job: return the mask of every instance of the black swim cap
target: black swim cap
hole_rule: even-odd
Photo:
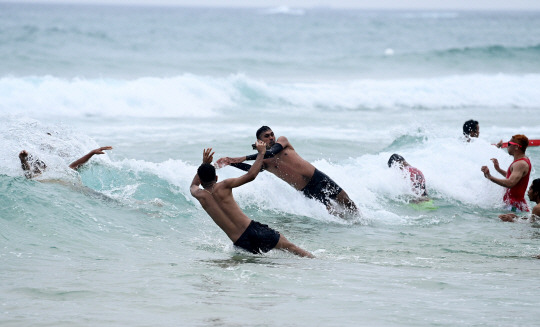
[[[476,131],[478,126],[479,122],[471,119],[471,120],[466,121],[463,126],[463,134],[466,135],[470,135],[470,133]]]
[[[391,167],[393,163],[397,161],[398,162],[402,162],[406,160],[400,155],[398,154],[392,154],[388,161],[388,166]]]

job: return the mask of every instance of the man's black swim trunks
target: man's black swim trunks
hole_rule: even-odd
[[[281,235],[276,231],[266,225],[252,220],[250,224],[238,240],[233,244],[249,252],[256,254],[265,253],[274,248],[277,244]]]
[[[326,205],[330,204],[330,199],[335,200],[340,192],[342,191],[342,188],[338,185],[328,176],[322,172],[316,169],[311,179],[307,185],[301,190],[306,197],[316,199]]]

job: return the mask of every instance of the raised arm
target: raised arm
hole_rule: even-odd
[[[220,168],[229,165],[245,171],[249,170],[251,166],[247,164],[242,163],[247,160],[255,160],[258,154],[251,154],[253,155],[248,155],[240,157],[233,157],[235,158],[228,157],[220,158],[216,163],[218,168]],[[273,146],[265,152],[264,159],[272,158],[273,157],[280,152],[290,144],[285,136],[281,136]]]
[[[483,172],[484,172],[484,176],[496,184],[508,188],[512,188],[527,174],[529,166],[523,161],[515,162],[514,164],[512,172],[508,179],[504,178],[497,178],[492,176],[486,166],[481,167]]]
[[[114,149],[110,146],[104,146],[106,147],[101,147],[97,149],[95,149],[89,152],[89,153],[75,161],[69,165],[70,168],[76,170],[82,165],[89,161],[94,155],[98,154],[102,154],[106,153],[102,151],[106,150],[110,150]]]
[[[256,145],[258,153],[256,160],[247,173],[239,177],[235,178],[230,178],[223,181],[226,187],[230,188],[234,188],[250,182],[254,180],[260,171],[262,167],[265,152],[266,148],[266,144],[258,139]]]
[[[500,168],[498,160],[499,159],[493,158],[491,159],[492,163],[493,161],[494,167],[499,173],[500,174],[505,177],[506,177],[506,171],[504,171],[504,170]]]
[[[199,187],[201,183],[199,177],[196,173],[192,181],[190,188],[190,192],[192,196],[196,197],[197,191],[201,189]]]
[[[190,188],[190,193],[193,195],[191,196],[198,197],[196,196],[197,192],[201,189],[199,187],[201,183],[200,179],[197,173],[196,173],[192,181]],[[213,156],[215,152],[212,152],[212,148],[208,148],[203,150],[203,163],[207,163],[211,164],[213,160]]]
[[[271,148],[266,151],[264,155],[264,159],[272,158],[273,157],[284,149],[283,145],[279,143],[275,143]],[[248,155],[245,157],[247,161],[248,160],[256,160],[258,154],[251,154],[253,155]]]

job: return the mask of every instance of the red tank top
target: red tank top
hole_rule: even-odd
[[[425,181],[425,178],[423,174],[420,170],[416,168],[411,166],[406,166],[408,167],[405,167],[409,173],[411,182],[412,182],[413,188],[413,189],[418,195],[423,196],[427,196]]]
[[[510,166],[507,171],[506,178],[509,178],[511,174],[511,168],[514,163],[518,161],[523,160],[528,164],[529,168],[527,173],[514,187],[506,189],[503,199],[505,203],[519,210],[528,212],[529,210],[527,203],[524,196],[527,190],[528,183],[532,166],[528,157],[515,160]]]

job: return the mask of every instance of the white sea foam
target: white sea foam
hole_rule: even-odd
[[[305,10],[301,9],[293,8],[286,6],[277,6],[279,7],[270,8],[265,10],[263,14],[272,15],[277,15],[275,14],[285,15],[302,16],[305,14]]]
[[[422,79],[378,80],[364,80],[325,82],[294,83],[270,82],[253,79],[243,75],[233,75],[223,78],[188,75],[171,78],[142,78],[134,80],[107,80],[63,79],[49,76],[20,78],[6,77],[0,79],[0,92],[3,100],[0,106],[0,114],[15,113],[38,116],[60,115],[66,117],[103,116],[152,117],[215,117],[230,108],[260,108],[275,106],[314,110],[324,110],[339,108],[351,110],[389,108],[427,108],[432,109],[449,108],[494,107],[531,108],[540,106],[540,93],[536,90],[540,82],[540,75],[531,74],[522,76],[496,75],[472,75]]]
[[[501,206],[502,188],[486,180],[480,170],[481,165],[492,167],[490,159],[497,158],[503,167],[508,167],[512,161],[505,150],[498,149],[481,138],[468,144],[456,137],[448,137],[449,131],[428,131],[419,132],[422,137],[412,143],[406,140],[398,141],[404,144],[391,145],[396,149],[363,154],[338,161],[319,159],[311,163],[335,180],[357,204],[367,219],[401,219],[393,214],[388,201],[407,202],[402,196],[413,196],[408,180],[398,171],[387,167],[387,161],[392,152],[398,152],[412,165],[420,169],[425,175],[428,192],[431,197],[455,204],[487,209]],[[47,125],[30,118],[3,119],[3,124],[9,127],[1,135],[2,154],[0,164],[2,173],[14,176],[23,175],[17,156],[20,150],[25,149],[47,163],[49,167],[49,178],[71,178],[66,172],[68,164],[99,145],[91,138],[61,125]],[[236,198],[242,206],[256,206],[266,210],[311,217],[324,221],[340,221],[327,213],[325,207],[316,201],[307,199],[299,192],[268,172],[262,172],[256,181],[234,191]],[[136,173],[143,172],[157,177],[176,187],[187,201],[193,201],[188,190],[197,166],[181,158],[155,162],[128,158],[112,162],[107,154],[91,159],[112,168],[118,172],[130,171]],[[140,184],[146,181],[137,179],[121,181],[112,192],[124,197],[130,197]],[[220,180],[237,176],[244,173],[230,166],[217,171]]]

